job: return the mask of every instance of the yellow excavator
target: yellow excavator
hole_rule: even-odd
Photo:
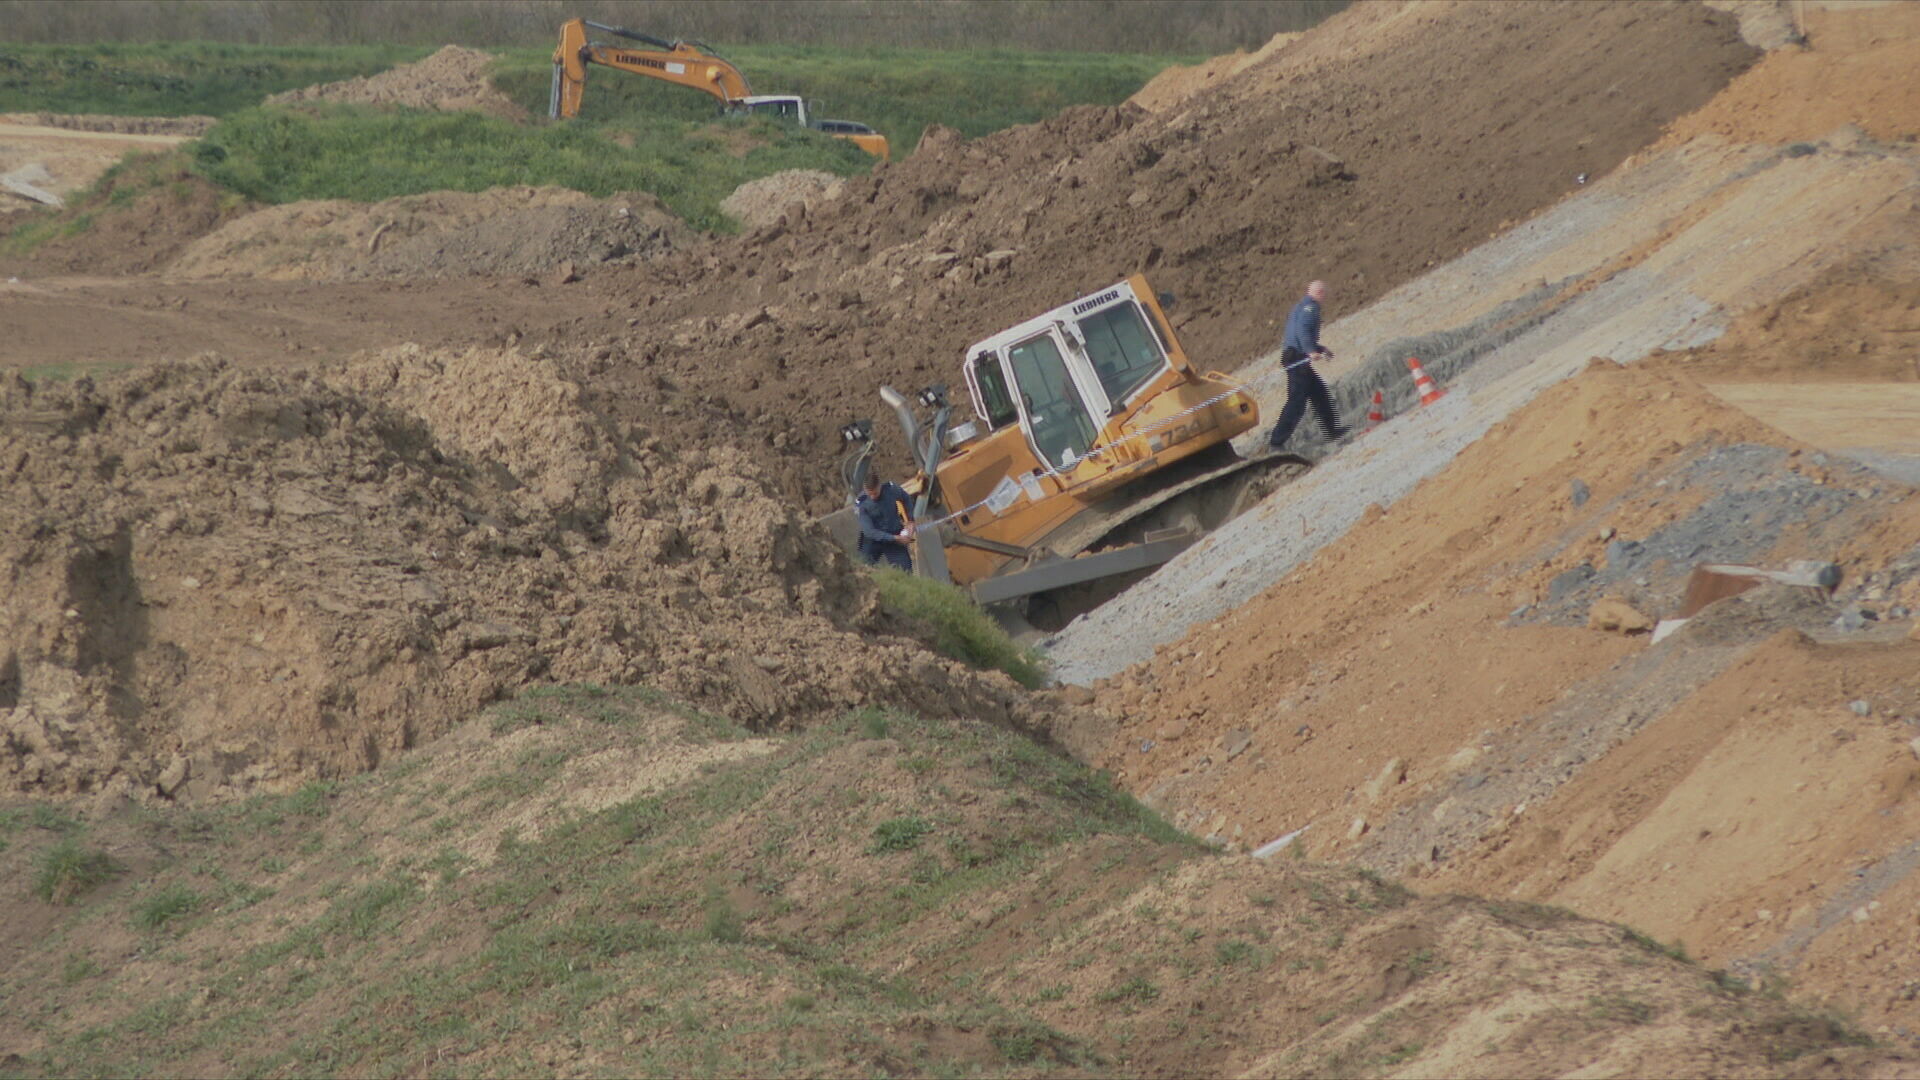
[[[809,102],[796,95],[753,95],[744,74],[708,46],[698,42],[665,40],[630,30],[575,18],[562,24],[559,43],[553,55],[553,73],[550,96],[550,119],[574,118],[580,111],[588,65],[595,64],[695,88],[717,97],[725,113],[769,115],[849,141],[884,161],[891,155],[888,140],[868,125],[850,121],[815,118]],[[643,48],[607,44],[588,38],[591,30],[639,43]]]
[[[973,416],[957,424],[944,386],[925,387],[916,397],[925,419],[905,396],[887,386],[879,392],[898,417],[919,474],[903,485],[914,499],[916,573],[969,588],[976,601],[1047,632],[1116,594],[1308,467],[1305,459],[1283,454],[1241,459],[1228,441],[1259,424],[1259,408],[1248,391],[1222,372],[1200,372],[1175,337],[1164,310],[1173,297],[1154,293],[1143,276],[1136,275],[975,343],[967,351],[963,372]],[[872,420],[855,420],[840,430],[849,451],[841,470],[850,498],[864,483],[875,447]],[[856,514],[850,506],[822,519],[836,539],[850,547],[859,538]]]

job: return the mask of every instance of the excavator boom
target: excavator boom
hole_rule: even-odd
[[[887,161],[890,151],[886,138],[865,125],[846,121],[816,121],[807,116],[805,102],[791,95],[754,96],[744,73],[705,44],[689,41],[669,41],[639,32],[576,18],[563,23],[554,54],[549,116],[553,119],[572,119],[580,113],[588,65],[600,65],[685,86],[713,95],[728,112],[776,113],[831,136],[849,140],[868,153]],[[588,38],[591,30],[637,43],[636,47],[607,44]]]
[[[560,40],[553,57],[554,76],[549,115],[556,119],[577,117],[585,84],[587,64],[596,64],[655,78],[700,90],[716,97],[724,108],[753,94],[744,74],[710,49],[695,42],[666,40],[625,29],[573,18],[562,25]],[[646,48],[628,48],[592,42],[586,34],[592,29],[637,42]]]

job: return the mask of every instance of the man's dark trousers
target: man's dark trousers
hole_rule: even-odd
[[[1287,369],[1288,387],[1287,399],[1269,438],[1269,446],[1275,449],[1283,447],[1303,417],[1307,406],[1311,403],[1325,435],[1331,442],[1345,432],[1340,426],[1335,408],[1326,385],[1302,353],[1290,347],[1283,349],[1281,359]]]
[[[871,564],[883,564],[911,573],[913,568],[911,556],[908,546],[902,541],[870,541],[862,539],[860,543],[861,554]]]

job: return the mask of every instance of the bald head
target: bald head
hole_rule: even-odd
[[[1323,302],[1327,293],[1327,286],[1325,282],[1320,280],[1314,280],[1307,285],[1306,295],[1317,302]]]

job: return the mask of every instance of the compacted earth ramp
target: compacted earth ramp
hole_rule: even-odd
[[[178,169],[82,197],[34,256],[7,257],[1,391],[0,816],[1,1074],[1919,1076],[1920,498],[1910,485],[1919,294],[1914,5],[1414,2],[1357,4],[1308,33],[1165,78],[1137,101],[967,140],[935,126],[911,155],[835,186],[795,177],[747,193],[739,236],[693,236],[643,201],[527,188],[256,209]],[[1387,423],[1343,447],[1302,444],[1313,469],[1049,643],[1059,687],[1038,692],[956,659],[955,626],[912,618],[809,521],[837,504],[838,426],[875,410],[877,386],[953,385],[964,345],[1049,305],[1145,270],[1202,366],[1235,371],[1276,411],[1278,325],[1308,278],[1331,282],[1328,375],[1350,419],[1381,391]],[[305,98],[491,109],[485,56],[456,50]],[[1408,357],[1447,389],[1417,406]]]
[[[1286,836],[1309,851],[1453,887],[1638,919],[1716,965],[1835,997],[1901,1046],[1920,1034],[1911,974],[1883,958],[1920,947],[1912,912],[1919,831],[1909,795],[1920,781],[1919,502],[1911,485],[1915,317],[1920,314],[1920,161],[1909,138],[1884,139],[1850,121],[1820,134],[1806,125],[1853,114],[1883,132],[1920,130],[1920,109],[1891,109],[1875,71],[1911,64],[1918,27],[1896,10],[1875,34],[1816,20],[1811,50],[1778,53],[1660,143],[1529,222],[1332,324],[1323,337],[1343,353],[1328,369],[1351,416],[1382,387],[1392,419],[1049,642],[1061,678],[1089,683],[1105,721],[1061,736],[1185,826],[1246,849]],[[1838,587],[1770,586],[1700,609],[1692,587],[1700,565],[1785,566],[1835,563]],[[1749,108],[1823,64],[1856,75],[1833,108],[1764,123]],[[1418,406],[1404,362],[1415,355],[1443,381],[1446,397]],[[1276,356],[1242,370],[1277,395]]]

